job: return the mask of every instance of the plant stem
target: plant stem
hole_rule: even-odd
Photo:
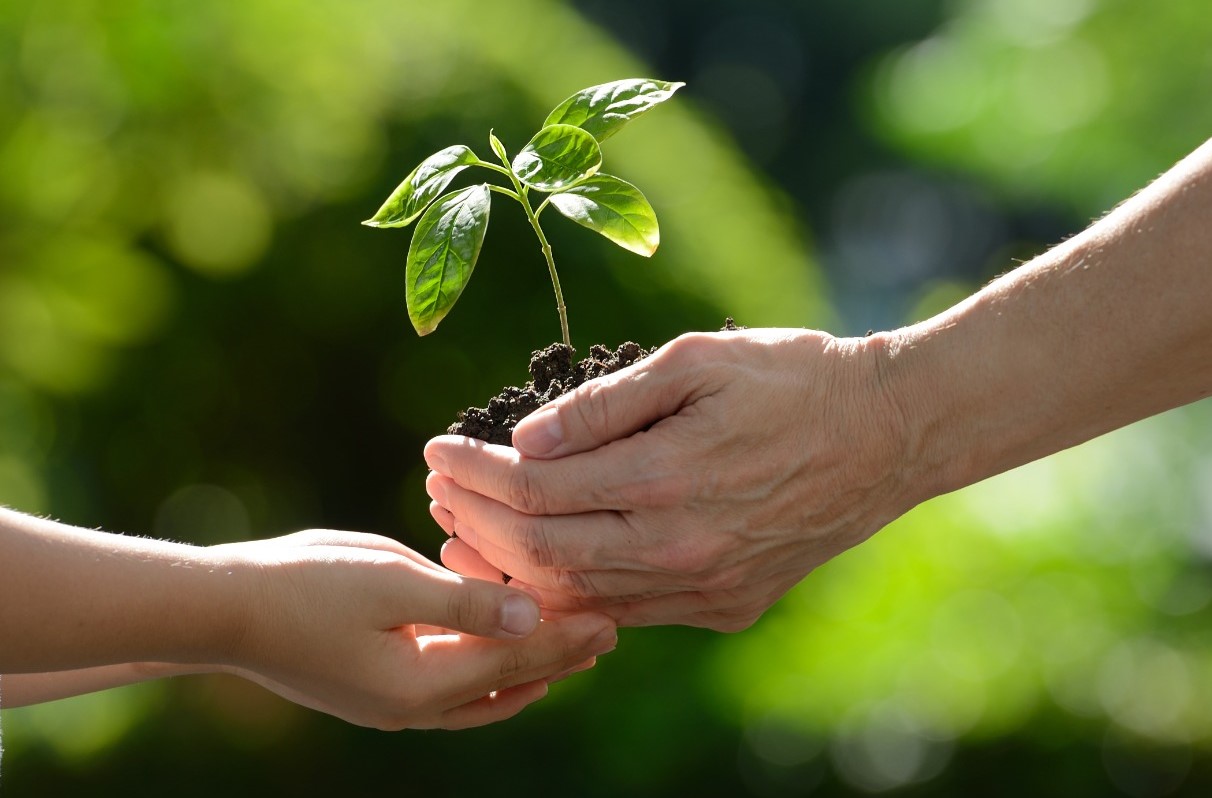
[[[554,289],[564,344],[572,349],[567,317],[567,312],[563,297],[559,279],[554,262],[551,246],[547,241],[536,216],[530,208],[527,199],[523,197],[523,206],[527,211],[532,225],[540,241]]]
[[[476,165],[492,170],[507,176],[511,175],[511,170],[508,168],[502,167],[487,161],[477,159]]]
[[[521,197],[515,192],[507,188],[487,183],[485,185],[492,191],[497,192],[521,202]]]
[[[563,341],[565,345],[572,349],[567,316],[567,312],[557,271],[555,265],[551,247],[547,240],[536,215],[528,199],[527,192],[511,169],[508,174],[516,189],[518,199],[523,208],[532,227],[535,231],[540,243],[549,271],[555,294]]]

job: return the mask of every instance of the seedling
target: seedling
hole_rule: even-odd
[[[642,79],[626,79],[583,89],[563,101],[548,115],[542,127],[511,161],[502,142],[490,130],[488,143],[502,165],[479,159],[469,147],[455,144],[428,157],[406,177],[372,218],[362,223],[375,228],[406,227],[419,218],[408,252],[406,270],[408,316],[419,335],[431,334],[451,310],[469,281],[481,249],[489,219],[491,193],[501,194],[519,202],[538,238],[552,281],[564,344],[571,348],[567,312],[551,248],[539,219],[549,204],[563,215],[639,255],[652,256],[659,243],[659,229],[654,210],[639,189],[620,178],[601,172],[601,144],[628,122],[671,97],[684,84]],[[481,167],[508,177],[511,187],[485,183],[438,196],[467,167]],[[531,191],[547,194],[535,208],[531,200]]]

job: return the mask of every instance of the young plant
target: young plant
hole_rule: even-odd
[[[501,194],[519,202],[538,238],[553,285],[564,345],[571,347],[566,308],[550,245],[540,224],[540,216],[549,205],[568,218],[599,233],[628,250],[649,257],[659,245],[659,228],[653,209],[639,189],[620,178],[601,172],[602,156],[600,144],[633,119],[672,96],[684,84],[642,79],[626,79],[583,89],[563,101],[548,115],[542,127],[511,161],[502,142],[490,130],[488,143],[502,166],[479,159],[467,145],[453,145],[426,158],[402,182],[365,225],[378,228],[406,227],[419,217],[408,252],[406,271],[408,316],[419,335],[428,335],[447,316],[469,281],[481,249],[489,219],[491,192]],[[484,183],[438,196],[467,167],[481,167],[508,177],[510,187]],[[532,204],[531,191],[547,194],[535,208]]]

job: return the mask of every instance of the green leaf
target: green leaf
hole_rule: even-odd
[[[495,136],[494,132],[490,130],[489,137],[490,146],[504,166],[509,167],[509,160],[503,143]]]
[[[671,97],[685,83],[643,79],[625,79],[584,89],[566,99],[549,114],[544,125],[567,124],[582,128],[591,134],[599,142],[604,141],[626,123]]]
[[[446,188],[456,175],[464,169],[480,161],[472,150],[464,145],[454,145],[431,155],[415,168],[395,190],[371,219],[364,221],[364,225],[379,228],[394,228],[408,226]]]
[[[512,168],[522,183],[541,191],[555,191],[569,186],[597,172],[601,165],[602,155],[597,141],[583,129],[569,125],[560,124],[545,127],[537,133],[513,160]]]
[[[486,183],[443,196],[426,211],[419,221],[408,252],[406,272],[408,315],[419,335],[426,335],[433,331],[449,312],[469,281],[481,248],[489,220],[490,191]]]
[[[552,194],[549,201],[560,213],[576,222],[597,232],[626,249],[646,257],[652,256],[659,244],[660,236],[655,212],[640,190],[628,182],[607,174],[597,174],[565,191]]]

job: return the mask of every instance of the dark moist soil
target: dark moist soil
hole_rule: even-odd
[[[483,408],[469,408],[459,413],[457,421],[448,428],[449,433],[476,438],[493,444],[510,445],[514,428],[520,420],[550,401],[590,380],[615,372],[643,359],[656,350],[644,348],[633,342],[626,342],[614,350],[599,344],[591,345],[589,356],[574,362],[574,350],[559,342],[533,353],[529,365],[531,380],[522,387],[506,387]],[[723,330],[744,330],[727,317]]]

